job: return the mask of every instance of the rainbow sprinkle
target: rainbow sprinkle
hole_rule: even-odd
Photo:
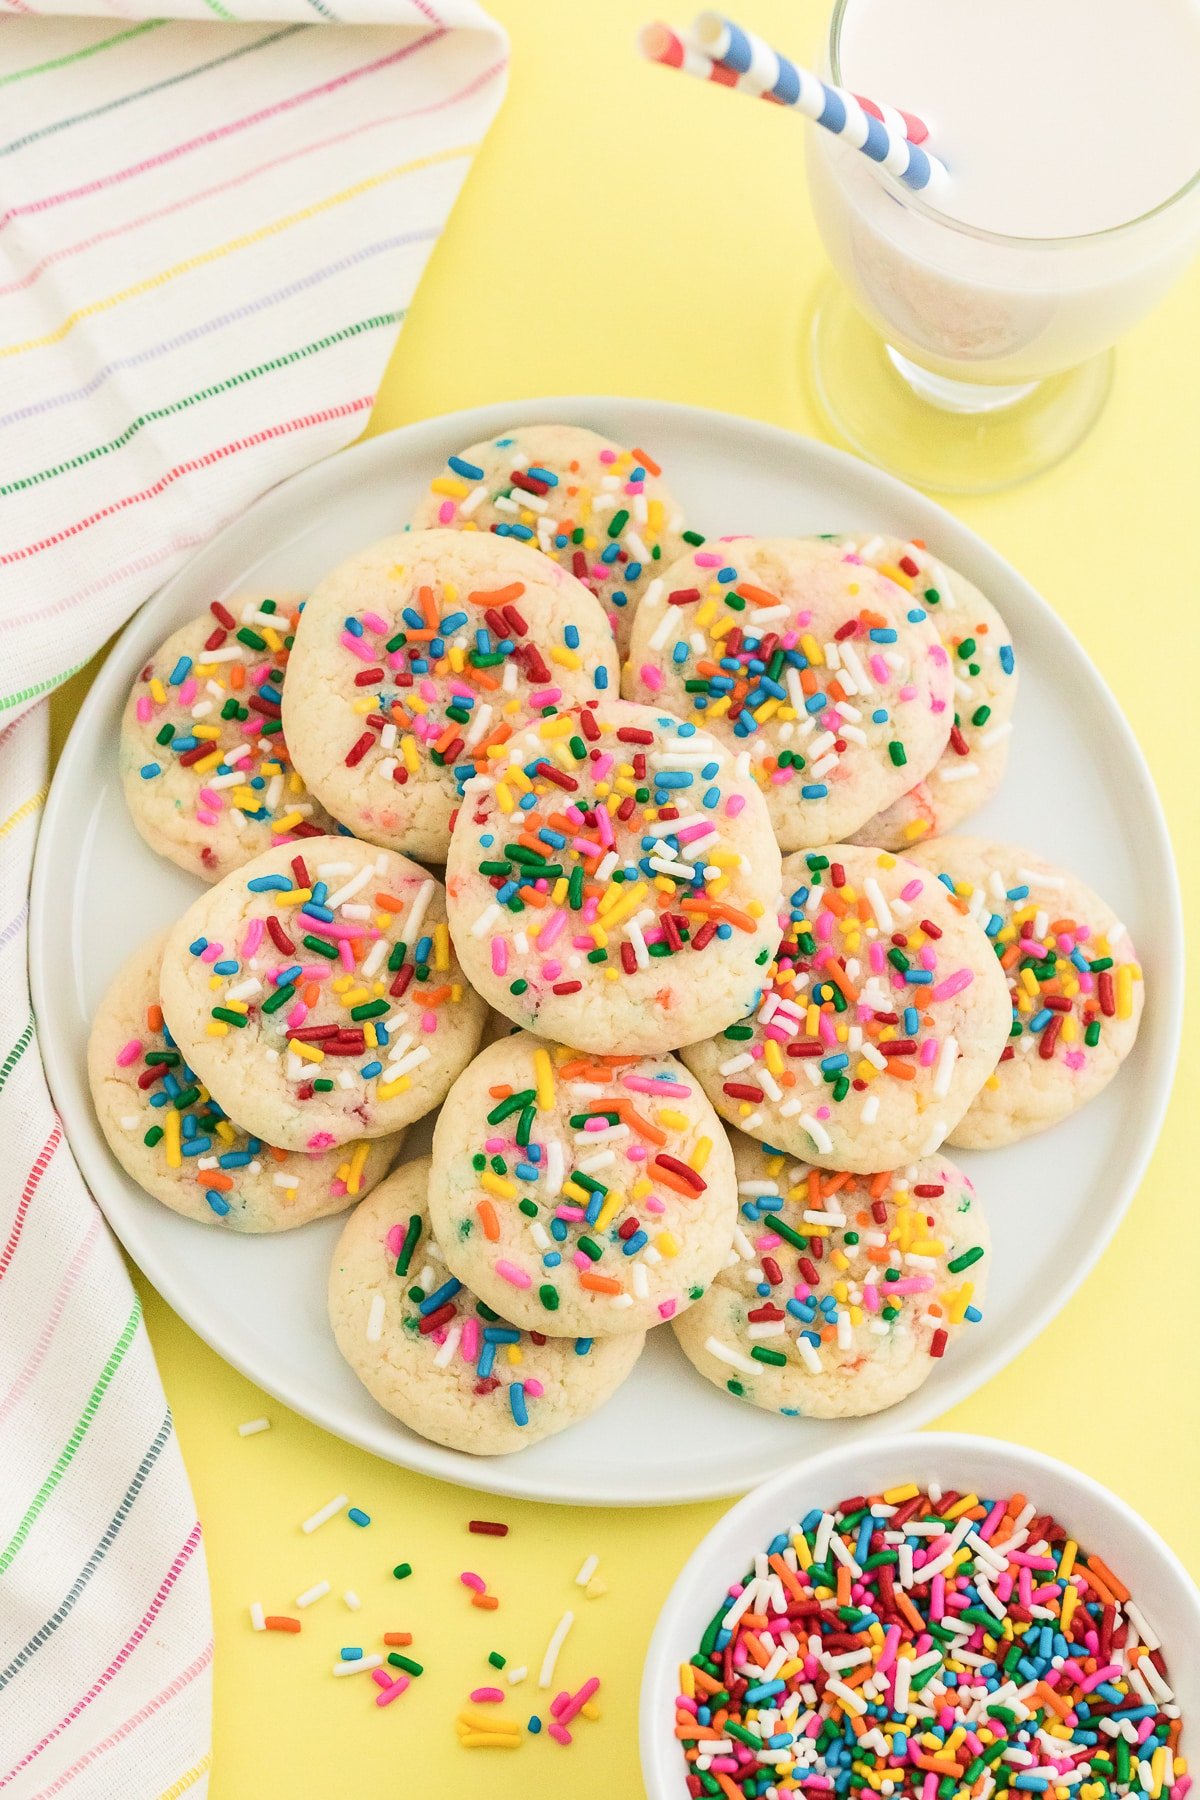
[[[908,1485],[811,1513],[778,1535],[722,1599],[690,1661],[681,1666],[675,1731],[684,1753],[688,1794],[750,1800],[793,1794],[897,1796],[909,1800],[984,1800],[1008,1792],[1074,1800],[1184,1800],[1192,1781],[1179,1750],[1181,1721],[1157,1638],[1117,1575],[1021,1494],[998,1500]]]
[[[282,726],[282,690],[298,612],[282,608],[273,597],[244,602],[236,616],[220,601],[210,603],[211,620],[202,619],[176,633],[142,670],[133,691],[125,724],[125,757],[145,757],[136,770],[141,783],[151,784],[186,770],[188,784],[181,808],[209,837],[190,858],[210,880],[273,846],[341,829],[313,799],[290,761]],[[156,819],[153,826],[169,835],[171,826]],[[194,642],[193,654],[181,645]]]

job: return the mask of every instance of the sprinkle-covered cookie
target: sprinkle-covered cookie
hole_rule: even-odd
[[[188,1061],[230,1114],[268,1141],[311,1154],[359,1138],[392,1134],[434,1108],[477,1049],[487,1012],[483,1002],[465,983],[447,932],[444,889],[427,871],[397,855],[351,839],[325,837],[271,852],[232,874],[193,904],[169,935],[161,973],[161,1002],[171,1034]]]
[[[673,564],[642,598],[622,683],[626,698],[667,707],[749,754],[749,768],[764,792],[781,849],[789,851],[840,841],[906,792],[932,768],[947,743],[952,720],[953,681],[949,658],[923,602],[835,544],[814,539],[737,538],[716,541]]]
[[[625,449],[583,427],[546,424],[519,427],[453,455],[433,481],[414,518],[416,528],[439,526],[488,533],[526,543],[554,559],[588,587],[605,608],[622,656],[626,653],[638,601],[655,575],[703,538],[684,530],[679,508],[662,481],[660,466],[646,451]]]
[[[681,1053],[720,1113],[752,1136],[822,1167],[870,1173],[932,1155],[954,1129],[1003,1050],[1010,1016],[1005,983],[983,932],[928,871],[887,852],[835,845],[784,859],[785,934],[754,1012],[714,1038]]]
[[[1016,659],[1007,627],[991,602],[961,574],[931,556],[923,544],[880,536],[837,539],[839,545],[892,580],[927,609],[949,655],[954,677],[953,720],[948,744],[926,777],[851,835],[849,841],[902,851],[919,842],[953,830],[995,795],[1007,764],[1017,686]]]
[[[330,1268],[328,1310],[339,1351],[377,1403],[420,1435],[451,1448],[483,1456],[516,1451],[560,1431],[599,1408],[632,1371],[645,1339],[636,1333],[602,1339],[550,1337],[514,1327],[452,1276],[430,1230],[427,1204],[430,1164],[428,1158],[405,1164],[356,1209],[343,1230]]]
[[[545,715],[606,690],[617,691],[616,647],[597,601],[569,572],[519,542],[476,533],[434,530],[384,539],[340,565],[318,584],[300,615],[284,701],[287,727],[297,767],[331,812],[360,837],[429,861],[444,862],[458,789],[530,713]]]
[[[282,1150],[246,1132],[226,1115],[188,1064],[166,1026],[159,1001],[159,974],[167,934],[163,931],[137,950],[114,979],[97,1012],[88,1043],[88,1076],[97,1117],[118,1163],[149,1195],[185,1217],[234,1231],[260,1233],[287,1230],[352,1206],[379,1182],[400,1152],[403,1132],[310,1156]]]
[[[613,700],[588,704],[526,725],[489,757],[485,772],[469,781],[454,827],[446,870],[451,929],[467,977],[490,1002],[520,1025],[598,1053],[666,1051],[716,1031],[752,1006],[779,937],[780,858],[762,797],[727,749],[704,731],[655,710]]]
[[[207,612],[174,632],[142,668],[124,709],[118,757],[125,797],[138,832],[154,850],[211,883],[275,845],[337,831],[336,823],[312,796],[292,764],[283,733],[281,699],[300,596],[278,591],[212,602]]]
[[[963,1148],[986,1148],[1011,1143],[1056,1123],[1103,1090],[1135,1043],[1144,1001],[1143,973],[1127,931],[1108,905],[1078,878],[1025,849],[971,837],[947,837],[922,846],[913,858],[938,875],[964,913],[983,928],[1006,979],[1011,1002],[1010,1033],[998,1064],[961,1120],[951,1130],[948,1141]]]
[[[671,1318],[699,1298],[729,1249],[737,1204],[733,1160],[724,1131],[699,1086],[672,1057],[593,1057],[521,1033],[484,1049],[451,1089],[435,1125],[430,1193],[431,1224],[453,1274],[516,1325],[561,1336],[637,1332]]]
[[[865,1175],[819,1170],[736,1133],[732,1137],[739,1187],[739,1219],[730,1256],[702,1299],[675,1322],[676,1336],[693,1365],[716,1385],[757,1406],[791,1416],[834,1418],[866,1416],[893,1405],[921,1387],[965,1324],[979,1322],[990,1241],[982,1211],[967,1175],[939,1155],[891,1172]]]

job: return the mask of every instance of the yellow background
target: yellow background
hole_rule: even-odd
[[[293,1416],[229,1369],[139,1282],[206,1533],[217,1632],[214,1797],[485,1794],[488,1800],[635,1800],[641,1793],[635,1733],[639,1667],[657,1609],[680,1563],[723,1508],[714,1504],[657,1512],[578,1511],[487,1500],[376,1462]],[[799,347],[806,307],[825,266],[808,209],[798,120],[637,62],[631,44],[651,0],[490,0],[513,37],[512,85],[404,326],[371,425],[377,432],[458,407],[525,395],[597,391],[691,402],[759,417],[815,436],[819,426],[803,388]],[[1186,897],[1200,876],[1195,709],[1181,660],[1197,656],[1200,267],[1121,348],[1114,396],[1093,438],[1064,466],[1012,494],[956,504],[955,510],[1015,564],[1068,620],[1116,692],[1145,750],[1171,818]],[[1137,1202],[1096,1273],[1031,1349],[942,1423],[1021,1440],[1084,1468],[1136,1505],[1200,1576],[1200,1441],[1193,1287],[1200,1254],[1200,1201],[1194,1181],[1200,1055],[1188,1044],[1166,1129]],[[567,1604],[578,1614],[559,1671],[572,1684],[598,1672],[604,1713],[565,1751],[544,1737],[512,1755],[459,1749],[452,1718],[494,1647],[535,1670],[509,1712],[534,1708],[536,1667],[549,1631]],[[369,1643],[382,1628],[412,1629],[429,1672],[387,1710],[372,1706],[364,1677],[334,1682],[328,1671],[341,1644]],[[746,0],[755,27],[801,53],[818,31],[818,0]],[[301,1638],[253,1634],[245,1610],[254,1598],[279,1611],[322,1576],[336,1592],[307,1613]],[[375,1516],[366,1532],[339,1520],[304,1539],[298,1521],[340,1491]],[[503,1602],[496,1614],[472,1610],[456,1574],[478,1568]],[[584,1555],[596,1551],[609,1593],[589,1602],[571,1583]],[[504,1517],[513,1529],[504,1543],[466,1535],[470,1516]],[[235,1425],[265,1412],[274,1429],[243,1442]],[[61,733],[86,676],[55,707]],[[356,1618],[335,1595],[349,1584],[364,1598]],[[402,1558],[415,1565],[413,1579],[397,1584],[389,1571]]]

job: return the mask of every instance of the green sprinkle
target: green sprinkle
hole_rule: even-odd
[[[398,1668],[414,1677],[422,1675],[424,1671],[423,1665],[397,1652],[390,1652],[387,1659],[390,1665]],[[404,1570],[408,1573],[408,1565],[400,1565]],[[395,1572],[399,1576],[399,1568]]]
[[[539,1297],[545,1309],[549,1311],[554,1311],[558,1309],[560,1301],[558,1290],[551,1284],[545,1283],[539,1287]]]
[[[277,989],[261,1004],[261,1011],[265,1014],[271,1014],[290,1003],[296,992],[295,983],[290,983],[283,987]]]
[[[243,1029],[248,1023],[247,1015],[225,1007],[214,1007],[212,1011],[212,1017]]]
[[[306,934],[302,941],[306,947],[330,960],[337,960],[339,956],[338,948],[335,944],[311,934]]]
[[[947,1264],[949,1273],[958,1273],[969,1267],[983,1257],[984,1251],[982,1246],[974,1246]]]
[[[903,744],[896,739],[889,742],[888,749],[891,762],[895,767],[903,767],[907,762],[907,756]]]
[[[388,1000],[381,998],[374,1001],[366,1002],[351,1008],[350,1013],[351,1019],[357,1022],[373,1019],[387,1013],[390,1009],[390,1004]]]
[[[751,1349],[751,1357],[760,1362],[774,1366],[786,1366],[788,1359],[784,1353],[756,1344]]]
[[[148,1129],[142,1142],[148,1147],[153,1148],[161,1141],[164,1135],[164,1131],[162,1127],[156,1124]]]
[[[412,1565],[407,1562],[402,1562],[394,1567],[393,1572],[394,1577],[399,1580],[403,1580],[412,1574]]]
[[[409,1219],[405,1235],[396,1264],[395,1273],[402,1278],[408,1274],[414,1252],[422,1234],[423,1227],[421,1215],[413,1213]]]

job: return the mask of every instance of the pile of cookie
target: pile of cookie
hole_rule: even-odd
[[[989,1235],[971,1183],[942,1147],[1008,1144],[1061,1118],[1104,1087],[1135,1040],[1144,988],[1129,936],[1096,894],[1031,852],[952,833],[998,787],[1006,761],[1018,675],[1006,627],[989,600],[920,545],[889,538],[703,538],[686,527],[653,459],[578,428],[532,425],[450,456],[410,526],[329,572],[311,593],[228,598],[174,634],[140,673],[124,716],[120,764],[132,815],[148,844],[210,884],[173,928],[139,950],[105,996],[88,1049],[94,1104],[115,1156],[144,1190],[178,1212],[224,1230],[272,1233],[351,1208],[330,1271],[329,1312],[340,1352],[382,1406],[433,1441],[482,1454],[520,1448],[593,1411],[629,1375],[648,1330],[668,1324],[700,1374],[741,1400],[792,1416],[874,1413],[915,1390],[982,1308]],[[431,1156],[396,1166],[407,1127],[437,1110]]]

